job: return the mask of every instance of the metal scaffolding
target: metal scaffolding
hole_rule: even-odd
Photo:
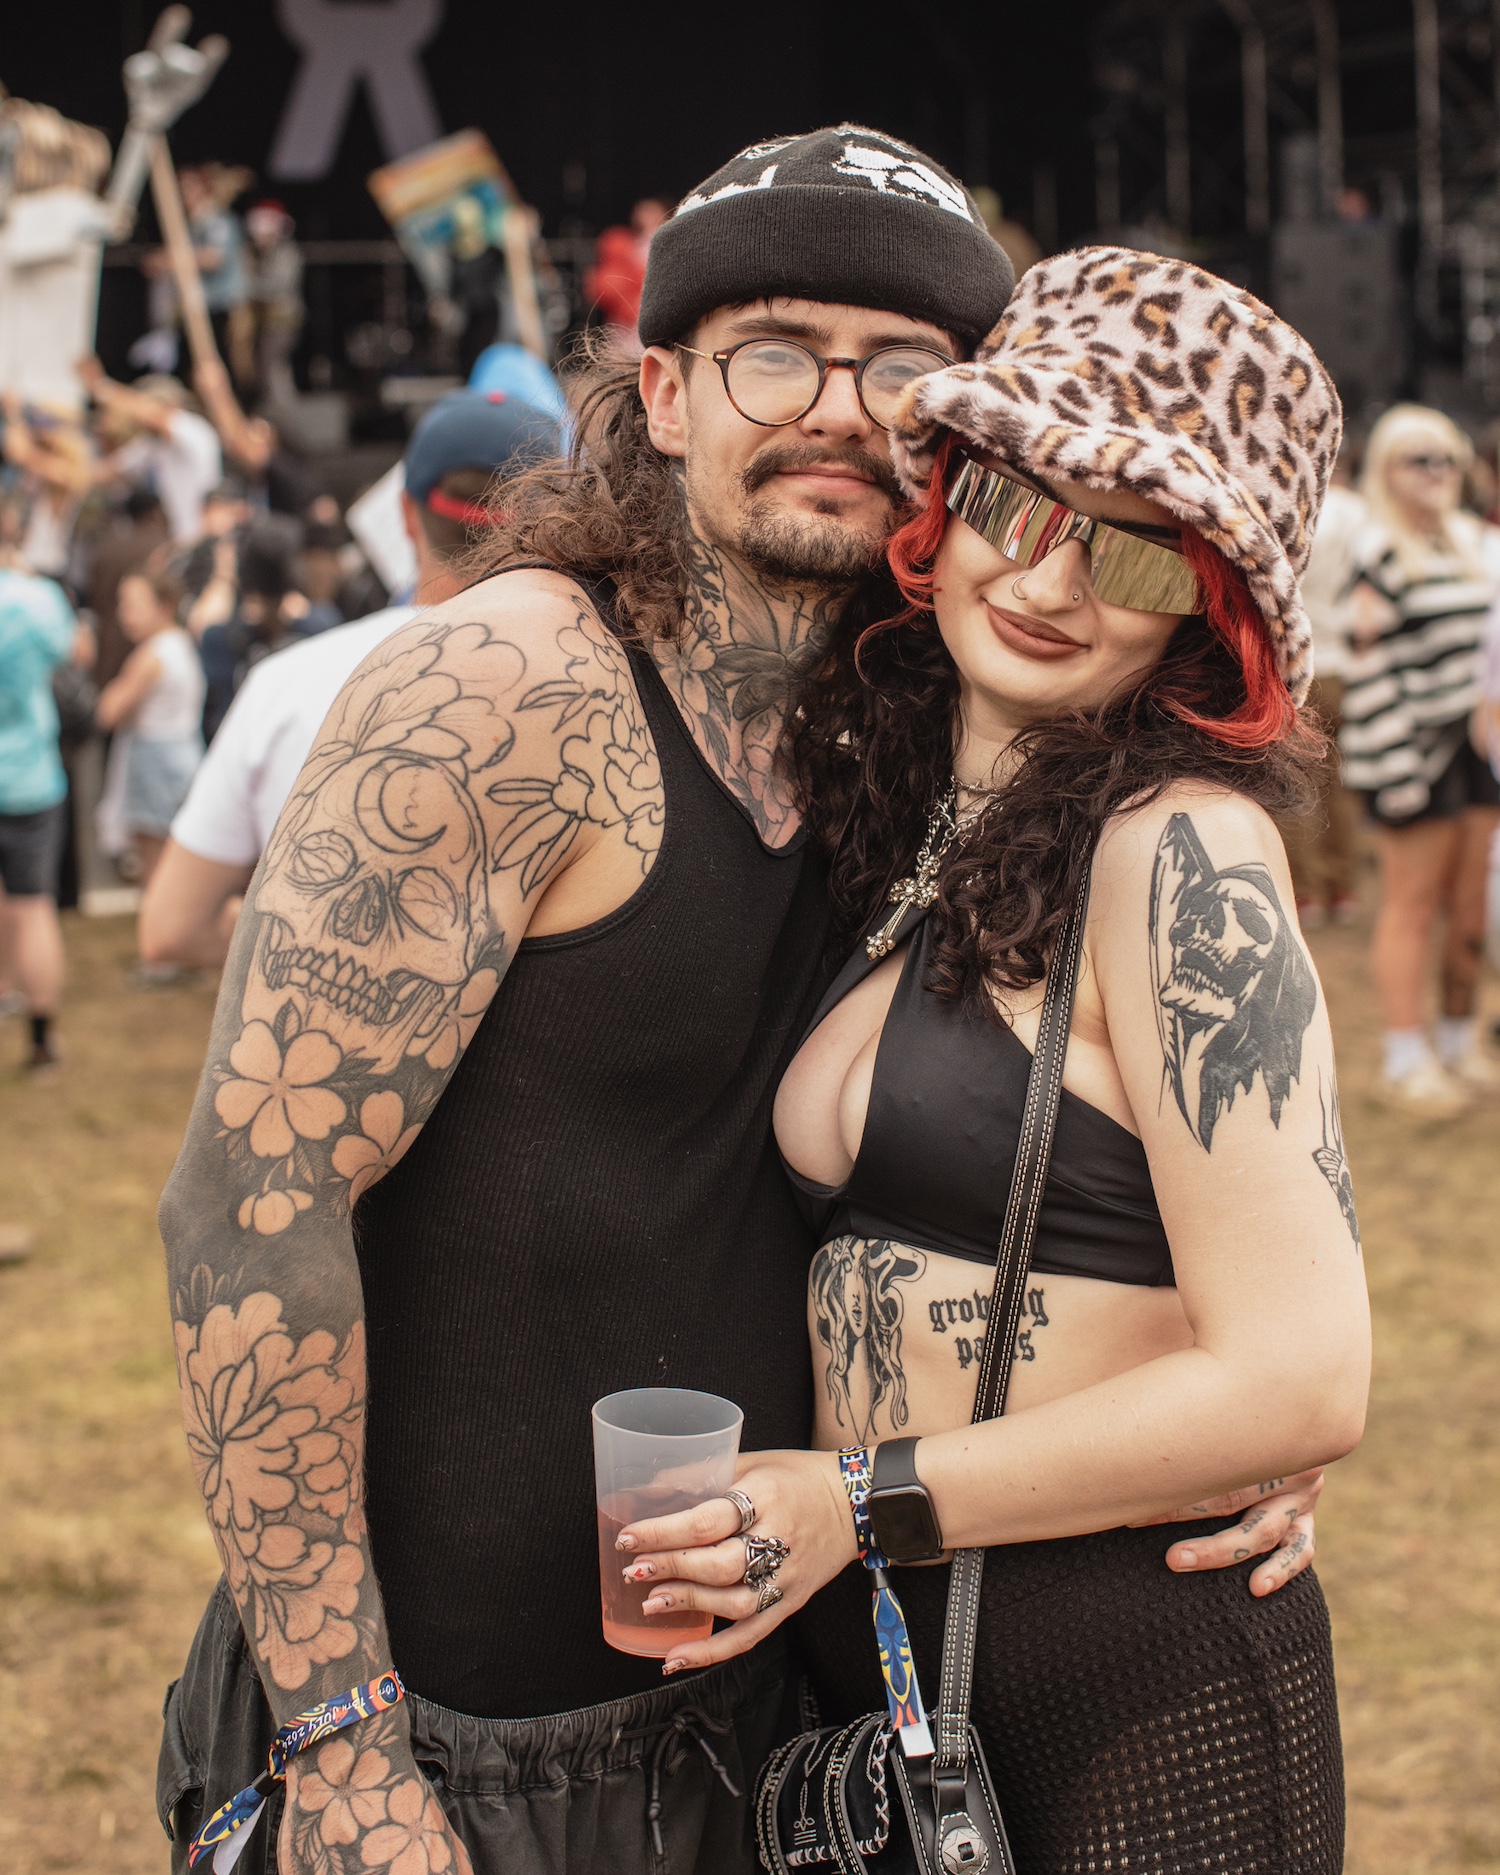
[[[1280,229],[1320,222],[1342,230],[1377,216],[1406,257],[1409,325],[1420,357],[1459,360],[1473,393],[1500,406],[1500,0],[1117,0],[1106,7],[1094,36],[1097,109],[1092,125],[1097,233],[1218,259],[1263,290],[1269,283]]]

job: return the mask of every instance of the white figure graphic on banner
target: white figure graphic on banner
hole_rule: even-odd
[[[393,160],[441,137],[441,125],[418,54],[440,26],[444,0],[276,0],[276,19],[282,31],[303,53],[266,166],[270,175],[281,180],[317,180],[331,169],[358,83],[363,82],[386,157]]]

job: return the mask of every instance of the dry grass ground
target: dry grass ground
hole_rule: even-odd
[[[0,1035],[0,1221],[31,1225],[38,1243],[30,1262],[0,1272],[0,1725],[7,1744],[0,1859],[5,1875],[84,1869],[134,1875],[165,1869],[165,1847],[150,1807],[158,1709],[216,1572],[178,1427],[154,1207],[187,1109],[209,1022],[208,989],[138,992],[126,986],[132,935],[123,920],[69,925],[73,977],[65,1029],[69,1067],[55,1085],[33,1090],[10,1069],[23,1039],[15,1026]],[[1500,1522],[1500,1158],[1495,1110],[1446,1129],[1420,1129],[1380,1114],[1364,1095],[1375,1067],[1375,1026],[1362,966],[1362,933],[1328,932],[1315,939],[1340,1038],[1347,1140],[1359,1194],[1378,1331],[1376,1391],[1367,1441],[1331,1482],[1321,1522],[1321,1568],[1336,1623],[1352,1801],[1349,1869],[1356,1875],[1424,1875],[1500,1868],[1500,1628],[1494,1589]]]

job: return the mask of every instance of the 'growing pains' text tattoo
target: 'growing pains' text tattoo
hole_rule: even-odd
[[[987,1323],[992,1298],[991,1293],[976,1289],[968,1295],[935,1299],[928,1304],[929,1322],[933,1333],[944,1335],[973,1323]],[[1019,1318],[1027,1325],[1018,1328],[1013,1359],[1032,1363],[1038,1357],[1033,1335],[1051,1324],[1045,1306],[1045,1289],[1037,1287],[1026,1289]],[[985,1331],[970,1335],[955,1331],[952,1342],[958,1366],[962,1370],[981,1359],[986,1339]]]
[[[1301,1072],[1303,1039],[1316,1007],[1316,981],[1266,868],[1259,861],[1215,869],[1188,814],[1173,813],[1158,845],[1150,894],[1149,933],[1158,1026],[1165,1058],[1165,1075],[1184,1120],[1205,1150],[1211,1149],[1215,1126],[1241,1090],[1248,1095],[1259,1076],[1267,1092],[1273,1124],[1279,1126],[1283,1103]]]

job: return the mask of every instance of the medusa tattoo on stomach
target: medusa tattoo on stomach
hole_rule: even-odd
[[[902,1363],[903,1299],[898,1284],[921,1277],[927,1260],[920,1251],[886,1240],[841,1236],[822,1246],[814,1260],[810,1277],[810,1296],[817,1339],[826,1353],[825,1386],[839,1425],[850,1427],[859,1440],[872,1438],[877,1416],[883,1410],[892,1428],[901,1428],[908,1419],[906,1379]]]
[[[1275,1126],[1293,1082],[1301,1077],[1303,1040],[1316,1006],[1316,981],[1266,868],[1257,861],[1216,870],[1188,814],[1172,814],[1158,846],[1150,894],[1149,930],[1158,1027],[1165,1059],[1165,1073],[1178,1106],[1194,1137],[1209,1151],[1217,1123],[1241,1090],[1248,1096],[1258,1076],[1265,1086]]]

